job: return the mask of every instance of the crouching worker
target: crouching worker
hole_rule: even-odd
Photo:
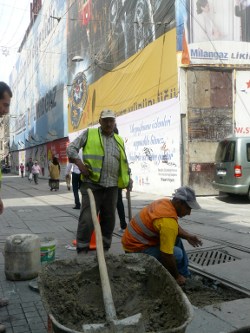
[[[153,202],[144,208],[136,215],[132,218],[125,231],[122,238],[122,244],[126,253],[144,253],[152,256],[159,260],[162,264],[171,274],[176,280],[179,285],[185,284],[186,279],[190,274],[188,267],[188,259],[181,238],[186,239],[192,246],[197,247],[202,245],[202,241],[195,235],[190,234],[183,229],[178,224],[178,219],[191,214],[191,209],[201,209],[196,200],[195,193],[191,188],[184,186],[177,189],[171,200],[164,198]]]

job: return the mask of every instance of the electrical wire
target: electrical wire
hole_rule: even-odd
[[[24,9],[23,12],[22,16],[15,30],[9,40],[5,44],[8,49],[13,48],[19,43],[21,42],[19,41],[18,41],[11,45],[9,45],[15,37],[17,34],[21,26],[26,14],[26,12],[29,8],[29,4],[28,7],[27,5],[28,9]],[[18,8],[14,7],[13,10]]]
[[[1,31],[2,38],[0,39],[0,43],[1,43],[7,32],[9,28],[9,25],[6,25],[5,29],[2,33]],[[18,0],[15,0],[15,2],[13,6],[11,6],[11,10],[12,9],[10,14],[10,18],[9,20],[10,22],[14,13],[14,8],[17,1]]]
[[[99,52],[99,53],[95,54],[95,59],[101,62],[101,55],[103,52],[102,48]],[[45,53],[58,54],[64,54],[62,53],[50,51],[42,51],[38,50],[37,52],[47,54]],[[142,24],[145,25],[151,25],[155,24],[156,25],[160,25],[159,23],[149,22],[147,22],[143,21]],[[102,37],[101,41],[100,39],[96,41],[95,42],[94,47],[95,49],[95,44],[98,45],[102,44],[100,42],[103,44],[105,44]],[[10,49],[16,50],[17,48],[13,46],[0,45],[0,47],[4,48],[7,47]],[[90,24],[92,22],[108,22],[110,21],[98,20],[90,20]],[[123,24],[128,25],[135,25],[135,22],[126,22]],[[109,34],[107,43],[108,42],[115,36]],[[22,50],[27,51],[32,51],[32,49],[26,48],[22,48]],[[169,24],[169,22],[167,23],[160,23],[163,25]],[[78,44],[78,42],[76,39],[75,44]],[[106,62],[102,62],[104,63],[111,64],[107,62]],[[81,20],[79,19],[74,19],[77,20]],[[147,41],[144,43],[147,44]],[[149,38],[147,39],[150,39],[150,35]],[[46,15],[41,15],[44,16]],[[99,56],[100,54],[100,58]]]

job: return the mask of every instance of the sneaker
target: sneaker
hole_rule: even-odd
[[[71,209],[75,209],[79,210],[80,208],[80,206],[76,206]]]
[[[125,230],[125,229],[120,228],[118,231],[120,234],[123,234]]]

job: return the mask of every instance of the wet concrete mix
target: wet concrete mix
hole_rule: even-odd
[[[118,319],[123,319],[142,312],[146,332],[156,332],[170,329],[174,329],[186,324],[190,321],[191,305],[187,299],[194,305],[198,307],[206,305],[246,297],[238,292],[227,288],[223,288],[199,277],[193,277],[182,290],[166,270],[154,258],[141,254],[114,256],[108,255],[106,259],[114,303]],[[97,259],[92,256],[79,256],[75,259],[56,261],[44,267],[38,279],[38,283],[42,299],[47,313],[51,313],[60,324],[70,329],[82,331],[82,324],[105,323],[106,319]]]

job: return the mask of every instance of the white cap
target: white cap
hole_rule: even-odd
[[[107,118],[114,118],[115,120],[115,113],[111,110],[103,110],[100,115],[101,120],[102,119]]]
[[[177,189],[174,194],[173,197],[181,200],[186,202],[190,208],[195,209],[199,209],[201,208],[197,201],[196,202],[196,198],[194,190],[187,186],[184,186]]]

